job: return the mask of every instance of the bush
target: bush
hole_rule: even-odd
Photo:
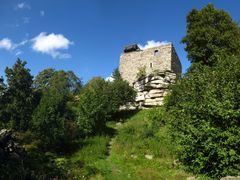
[[[130,87],[126,81],[124,81],[120,78],[112,82],[106,82],[103,78],[97,77],[89,81],[87,85],[84,87],[79,96],[79,100],[78,115],[77,121],[80,131],[83,136],[90,134],[94,134],[103,133],[106,125],[106,121],[110,119],[118,111],[120,106],[132,101],[135,99],[135,91]]]
[[[83,136],[89,134],[97,133],[102,132],[105,127],[105,124],[106,120],[109,116],[109,103],[107,93],[107,82],[103,81],[105,80],[99,77],[95,77],[97,78],[94,78],[84,87],[79,96],[79,100],[78,115],[77,123],[79,127],[80,131]]]
[[[166,122],[165,121],[165,112],[164,108],[160,107],[155,107],[157,108],[153,108],[149,110],[147,115],[149,120],[151,121],[151,127],[154,129],[160,129],[158,128],[164,126]]]
[[[187,168],[195,173],[205,174],[212,177],[217,178],[228,175],[240,175],[240,138],[240,130],[239,126],[240,112],[240,63],[239,58],[233,57],[223,58],[219,59],[217,66],[211,68],[209,67],[195,64],[194,70],[190,72],[173,87],[171,95],[168,98],[166,104],[166,108],[168,112],[168,118],[170,122],[172,134],[176,141],[180,146],[178,151],[180,160]]]
[[[146,77],[147,73],[146,75],[146,66],[143,66],[138,68],[137,77],[138,80],[142,79],[142,78]]]

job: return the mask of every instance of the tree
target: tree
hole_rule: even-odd
[[[64,138],[65,124],[66,103],[66,99],[67,100],[65,96],[54,89],[49,90],[44,92],[40,102],[33,115],[33,129],[39,136],[45,146],[50,146],[50,148],[53,148],[61,143],[61,140]]]
[[[79,128],[83,135],[98,133],[102,133],[104,130],[106,121],[110,119],[115,113],[119,111],[119,106],[127,104],[125,103],[132,102],[135,98],[136,93],[131,86],[125,81],[123,81],[120,75],[116,69],[115,72],[116,75],[113,82],[108,82],[104,81],[101,77],[96,77],[89,81],[85,87],[84,87],[79,96],[78,117],[77,121]]]
[[[88,83],[83,89],[80,94],[79,97],[78,114],[77,123],[79,127],[80,133],[84,136],[89,134],[100,133],[104,131],[105,125],[106,120],[109,118],[109,107],[110,105],[109,101],[109,97],[107,94],[107,89],[108,83],[104,81],[105,80],[100,77],[96,77],[91,80]]]
[[[6,91],[6,89],[7,91],[6,86],[4,82],[4,80],[1,76],[0,78],[0,127],[5,125],[8,120],[8,115],[6,111],[6,107],[8,100],[7,101]]]
[[[49,69],[46,69],[42,71],[38,74],[34,80],[33,85],[34,88],[40,90],[44,90],[48,88],[49,86],[49,81],[53,76],[55,72],[56,71],[52,68],[47,68]]]
[[[80,79],[71,71],[66,71],[68,72],[62,71],[64,70],[57,71],[51,68],[49,68],[40,72],[36,77],[33,84],[35,89],[42,91],[43,91],[50,88],[50,87],[54,87],[61,91],[65,91],[65,93],[68,93],[77,94],[81,88],[82,87],[82,83]]]
[[[26,130],[29,126],[29,122],[30,122],[33,109],[32,104],[33,99],[32,86],[32,77],[29,69],[25,68],[26,62],[19,59],[18,59],[12,68],[6,68],[5,72],[6,74],[8,86],[7,91],[8,101],[9,101],[7,105],[7,111],[13,128],[17,130]]]
[[[115,81],[123,80],[122,79],[122,78],[118,68],[117,68],[113,71],[112,76]]]
[[[171,132],[175,140],[179,146],[178,151],[180,161],[191,171],[197,174],[203,174],[218,179],[227,175],[239,175],[240,169],[240,151],[239,147],[240,143],[240,127],[239,123],[240,115],[240,58],[231,56],[226,58],[224,55],[216,66],[212,67],[199,65],[194,71],[189,73],[179,81],[177,83],[173,88],[171,93],[166,102],[167,118],[166,122],[170,122],[171,126]]]
[[[67,71],[67,72],[60,70],[62,71],[56,71],[52,77],[49,81],[49,85],[57,90],[67,94],[67,93],[76,94],[80,91],[82,85],[81,80],[71,71]]]
[[[42,140],[45,146],[50,146],[53,150],[62,151],[66,148],[66,144],[70,143],[75,137],[76,124],[74,120],[75,116],[73,109],[74,104],[72,104],[75,93],[79,91],[81,87],[81,82],[79,78],[71,71],[66,72],[62,70],[58,71],[51,69],[47,69],[39,73],[35,80],[34,85],[37,89],[37,91],[41,91],[41,96],[39,104],[34,112],[33,119],[33,129],[39,136]]]
[[[220,54],[225,55],[239,54],[240,50],[240,33],[238,25],[233,21],[229,14],[222,10],[215,9],[215,8],[211,3],[201,10],[194,9],[188,14],[187,19],[187,35],[182,39],[182,43],[186,44],[185,50],[188,52],[188,57],[191,62],[195,63],[199,62],[206,65],[213,65],[216,61]]]
[[[109,82],[109,87],[108,91],[110,95],[109,102],[112,114],[117,113],[115,112],[119,111],[119,107],[127,104],[128,103],[134,102],[136,95],[136,93],[133,87],[129,86],[128,82],[123,80],[120,75],[119,78],[114,78],[116,79],[112,82]]]

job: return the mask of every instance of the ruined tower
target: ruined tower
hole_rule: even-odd
[[[182,69],[181,64],[174,47],[173,47],[172,43],[162,45],[142,50],[136,45],[131,45],[126,47],[121,55],[120,60],[119,70],[123,79],[129,82],[130,85],[134,87],[137,92],[136,103],[141,107],[153,106],[157,105],[161,105],[163,101],[163,97],[167,94],[170,84],[174,83],[177,78],[180,77]],[[144,77],[139,77],[139,73],[144,73]],[[145,72],[139,72],[143,70]]]

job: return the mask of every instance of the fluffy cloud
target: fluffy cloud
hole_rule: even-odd
[[[151,40],[146,42],[148,43],[144,45],[138,44],[139,48],[143,50],[145,49],[152,48],[157,46],[169,44],[169,42],[167,41],[160,41],[162,42],[158,41]]]
[[[11,40],[7,38],[2,38],[4,39],[0,40],[0,48],[2,49],[9,50],[13,49],[14,46]]]
[[[15,10],[26,9],[30,10],[31,8],[32,7],[28,4],[24,2],[20,2],[22,3],[18,3],[15,8]]]
[[[72,56],[69,54],[60,52],[60,50],[66,50],[70,47],[69,46],[73,44],[73,43],[61,34],[56,34],[52,33],[48,35],[45,33],[43,32],[39,34],[39,35],[32,39],[33,45],[32,44],[32,49],[37,52],[50,55],[54,58],[62,59],[66,58],[70,58]]]

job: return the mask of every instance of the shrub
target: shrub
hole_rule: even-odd
[[[172,134],[176,141],[180,146],[178,151],[180,160],[187,168],[195,173],[201,173],[216,178],[228,175],[240,175],[240,151],[239,147],[240,143],[240,130],[239,126],[240,112],[240,63],[239,58],[233,57],[221,58],[216,66],[211,68],[207,66],[197,65],[195,64],[194,70],[190,72],[173,87],[171,95],[168,98],[166,104],[166,108],[168,112],[168,120],[170,121]]]
[[[146,77],[147,73],[146,75],[146,66],[141,66],[143,67],[139,67],[138,70],[137,75],[137,79],[139,79],[139,80],[145,77]]]
[[[105,124],[106,120],[109,116],[109,108],[110,110],[109,103],[107,93],[107,82],[103,81],[105,80],[99,77],[95,77],[97,78],[94,78],[84,87],[79,96],[79,100],[78,115],[77,123],[79,127],[80,131],[82,135],[97,133],[101,132],[105,128]]]
[[[112,82],[106,82],[103,78],[97,77],[89,81],[87,85],[84,87],[79,96],[78,116],[77,121],[81,134],[84,136],[88,134],[93,134],[102,133],[105,129],[105,125],[107,120],[108,120],[118,111],[120,106],[132,101],[135,99],[135,92],[132,87],[130,87],[126,81],[124,81],[120,78]]]
[[[164,112],[165,114],[164,108],[160,107],[155,107],[157,108],[153,108],[149,110],[147,115],[149,120],[151,121],[151,128],[156,129],[154,130],[159,129],[159,127],[161,127],[165,125],[165,116]]]

